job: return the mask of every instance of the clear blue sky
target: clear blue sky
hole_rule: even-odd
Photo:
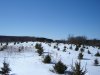
[[[90,38],[96,38],[100,39],[100,0],[0,0],[0,35],[18,35],[18,36],[22,35],[27,36],[35,36],[51,38],[56,39],[63,39],[67,38],[69,34],[72,35],[76,36],[80,35],[84,35]]]

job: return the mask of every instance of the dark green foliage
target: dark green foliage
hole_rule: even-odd
[[[1,45],[2,47],[2,42]]]
[[[18,50],[18,52],[20,52],[24,50],[24,46],[20,46]]]
[[[64,46],[63,52],[66,52],[66,48],[68,47]]]
[[[16,45],[16,42],[14,42],[14,45]]]
[[[80,51],[83,52],[84,52],[84,48],[81,48]]]
[[[91,53],[88,49],[88,54],[92,54]]]
[[[20,42],[17,42],[18,45]]]
[[[51,46],[50,42],[48,45],[51,47]]]
[[[9,72],[12,70],[9,68],[9,64],[4,61],[3,63],[3,67],[1,69],[0,74],[3,75],[9,75]]]
[[[80,62],[76,62],[75,64],[75,68],[73,65],[71,69],[72,69],[72,73],[74,74],[71,75],[85,75],[87,71],[85,67],[85,69],[84,71],[82,67],[81,69],[81,63]]]
[[[60,49],[61,48],[56,49],[59,51]]]
[[[35,47],[36,48],[39,55],[40,57],[42,55],[43,51],[43,46],[42,48],[41,44],[36,44]]]
[[[83,44],[83,48],[87,48],[84,46]]]
[[[43,61],[45,63],[51,63],[51,59],[50,55],[49,55],[45,56],[45,57]]]
[[[25,42],[28,43],[28,41]]]
[[[6,46],[7,45],[10,43],[6,42]]]
[[[4,49],[5,48],[0,48],[0,51],[3,51]]]
[[[64,50],[65,49],[68,47],[64,46]]]
[[[36,49],[40,49],[41,45],[41,44],[36,43],[35,47]]]
[[[21,48],[20,49],[19,47],[18,52],[21,52]]]
[[[64,47],[63,52],[66,52],[66,48],[65,49]]]
[[[40,54],[38,55],[41,56],[43,52],[43,48],[39,49],[36,51]]]
[[[94,65],[97,66],[99,63],[98,59],[95,59],[94,61]]]
[[[57,48],[59,44],[60,43],[56,43]]]
[[[56,47],[58,46],[54,46],[54,49],[58,48]]]
[[[81,53],[79,53],[78,58],[78,59],[82,60],[80,59],[83,59],[83,54]]]
[[[3,45],[1,49],[0,47],[0,51],[5,51],[3,50],[7,49],[7,45],[4,45],[4,47]]]
[[[88,47],[85,48],[88,49]]]
[[[67,66],[65,65],[60,61],[59,62],[55,64],[54,69],[56,72],[56,73],[60,74],[64,74],[66,69],[67,69]]]
[[[82,44],[81,44],[76,45],[80,48]]]
[[[100,53],[98,51],[95,55],[95,56],[100,57]]]
[[[75,51],[78,51],[79,50],[79,46],[76,46]]]
[[[72,50],[73,49],[72,46],[72,45],[68,48]]]

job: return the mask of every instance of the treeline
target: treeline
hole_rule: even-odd
[[[33,41],[46,42],[54,42],[52,41],[54,40],[45,38],[39,37],[35,37],[23,36],[0,36],[0,42],[26,42],[31,41],[35,42]]]
[[[95,46],[99,46],[100,48],[100,40],[94,39],[87,39],[87,37],[83,36],[79,36],[75,37],[71,36],[67,38],[69,39],[65,40],[55,40],[41,37],[36,37],[22,36],[0,36],[0,42],[26,42],[31,41],[35,42],[36,41],[41,42],[45,42],[52,43],[50,42],[62,43],[73,44],[80,45],[84,45]]]
[[[88,38],[84,36],[80,36],[74,37],[72,36],[68,38],[67,43],[71,44],[82,45],[80,44],[84,45],[95,46],[99,46],[100,48],[100,40],[94,39],[86,39]]]
[[[95,46],[99,46],[100,48],[100,40],[94,39],[87,39],[87,37],[83,36],[79,36],[73,37],[75,36],[70,36],[70,38],[69,36],[67,40],[56,40],[53,42],[62,43],[73,44],[78,45],[82,45]]]

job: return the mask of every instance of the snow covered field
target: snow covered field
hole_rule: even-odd
[[[59,75],[50,71],[51,70],[53,70],[54,63],[58,62],[60,59],[67,67],[68,65],[68,69],[66,70],[70,71],[71,69],[71,65],[77,61],[79,61],[78,59],[78,55],[80,51],[75,51],[76,46],[74,45],[63,44],[61,43],[57,45],[56,43],[41,43],[43,48],[44,50],[44,52],[42,56],[39,56],[36,49],[35,48],[36,43],[40,43],[41,42],[30,42],[26,43],[21,43],[14,45],[14,43],[9,43],[6,50],[5,48],[4,51],[0,51],[0,69],[2,66],[2,64],[4,60],[5,59],[8,64],[9,62],[9,65],[11,69],[11,70],[10,74],[13,75]],[[100,73],[100,66],[95,66],[93,65],[95,57],[96,59],[97,57],[100,62],[100,57],[93,56],[95,55],[97,51],[100,52],[100,48],[99,50],[98,47],[86,46],[84,52],[83,51],[84,56],[82,60],[81,61],[82,67],[85,67],[86,65],[87,71],[88,71],[86,75],[99,75]],[[45,55],[49,53],[50,54],[52,59],[52,63],[50,64],[45,64],[42,62]],[[63,51],[64,47],[65,45],[66,47],[66,52]],[[88,54],[88,49],[91,53],[92,54]],[[54,46],[59,46],[56,48],[54,48]],[[21,51],[19,51],[19,48],[21,48]],[[72,49],[69,48],[72,46]],[[1,48],[2,48],[1,44],[0,47]],[[4,43],[3,45],[5,45]]]

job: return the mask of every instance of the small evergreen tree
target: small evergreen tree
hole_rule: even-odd
[[[1,45],[2,47],[2,42]]]
[[[39,55],[40,57],[42,55],[43,51],[43,46],[42,48],[41,44],[36,44],[35,47],[36,48]]]
[[[83,59],[83,54],[81,53],[79,53],[78,58],[78,59],[82,60],[80,59]]]
[[[75,64],[75,68],[72,64],[71,70],[72,68],[72,72],[73,74],[71,75],[85,75],[87,71],[85,67],[85,69],[84,71],[82,67],[81,69],[81,63],[80,62],[76,62]]]
[[[14,45],[16,45],[16,42],[14,42]]]
[[[98,51],[95,55],[95,56],[100,57],[100,53]]]
[[[88,49],[88,47],[85,48]]]
[[[51,63],[51,59],[50,55],[49,55],[45,56],[45,57],[43,61],[45,63]]]
[[[9,75],[9,72],[12,70],[9,68],[9,64],[4,61],[3,63],[3,67],[1,69],[0,74],[5,75]]]
[[[10,43],[6,42],[6,46],[7,45]]]
[[[81,48],[80,51],[83,52],[84,52],[84,48]]]
[[[88,54],[92,54],[91,53],[88,49]]]
[[[51,47],[51,44],[50,43],[47,45]]]
[[[19,47],[18,52],[21,52],[21,48],[20,49]]]
[[[100,47],[97,48],[100,49]]]
[[[72,46],[72,45],[68,48],[72,50],[73,49]]]
[[[60,49],[61,48],[56,49],[59,51]]]
[[[40,54],[38,55],[41,56],[43,52],[43,48],[39,49],[36,51]]]
[[[58,46],[54,46],[54,49],[58,48],[56,47]]]
[[[66,49],[64,47],[63,52],[66,52]]]
[[[66,52],[66,46],[64,46],[63,52]]]
[[[18,45],[20,42],[17,42]]]
[[[4,49],[5,48],[0,48],[0,51],[3,51]]]
[[[41,47],[41,44],[36,43],[35,48],[38,49]]]
[[[65,65],[60,61],[59,62],[55,64],[54,69],[56,72],[56,73],[60,74],[64,74],[66,69],[67,69],[67,66]]]
[[[99,63],[98,59],[95,59],[94,61],[94,65],[97,66]]]
[[[64,50],[65,49],[68,47],[64,46]]]
[[[75,51],[78,51],[79,50],[79,46],[76,46]]]

